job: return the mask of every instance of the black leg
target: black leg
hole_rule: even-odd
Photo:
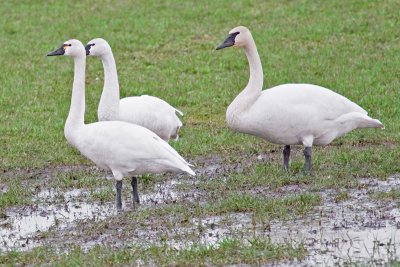
[[[122,209],[122,198],[121,194],[122,188],[122,180],[117,180],[116,183],[116,207],[118,211],[121,211]]]
[[[133,204],[135,207],[136,203],[139,204],[140,204],[140,200],[139,198],[138,191],[137,178],[134,176],[132,176],[131,182],[132,190],[132,194]]]
[[[310,147],[305,147],[304,152],[305,159],[304,170],[305,173],[308,174],[311,172],[312,164],[311,158],[312,156],[312,148]]]
[[[290,170],[289,169],[289,165],[290,151],[290,145],[285,145],[283,151],[283,166],[286,171]]]

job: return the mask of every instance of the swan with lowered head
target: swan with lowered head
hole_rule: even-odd
[[[98,109],[98,117],[99,121],[119,120],[140,125],[154,132],[161,138],[166,141],[173,139],[177,140],[179,130],[183,124],[175,113],[184,114],[170,105],[165,101],[159,98],[147,95],[128,97],[120,99],[119,86],[116,64],[111,48],[106,40],[99,37],[88,42],[86,49],[87,55],[95,56],[101,59],[104,70],[104,85]]]
[[[261,63],[254,40],[249,30],[243,26],[238,26],[230,31],[228,37],[216,48],[217,50],[232,46],[242,48],[248,59],[250,70],[250,78],[248,84],[229,106],[226,113],[227,123],[233,130],[257,136],[273,143],[284,145],[283,154],[283,164],[285,169],[289,169],[290,145],[303,145],[305,160],[304,170],[308,173],[311,169],[311,145],[327,145],[335,139],[356,128],[385,128],[381,122],[368,116],[365,110],[350,100],[326,88],[309,84],[284,84],[262,91],[263,81],[263,72]]]
[[[64,134],[68,142],[85,156],[101,168],[112,172],[116,182],[116,206],[119,211],[122,207],[121,191],[122,187],[122,180],[124,176],[134,176],[146,173],[177,172],[185,172],[195,176],[189,165],[170,145],[155,134],[149,130],[141,126],[119,121],[105,121],[87,124],[84,123],[85,103],[85,81],[86,53],[85,48],[80,41],[73,39],[66,42],[58,49],[48,54],[48,56],[56,56],[65,55],[73,57],[74,61],[74,78],[72,92],[70,111],[64,127]],[[132,185],[133,203],[138,202],[137,186]]]

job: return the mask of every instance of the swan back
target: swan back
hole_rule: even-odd
[[[173,107],[165,101],[156,97],[145,95],[132,97],[127,97],[120,100],[120,114],[119,119],[128,122],[140,125],[152,131],[166,141],[170,139],[177,139],[179,130],[182,126],[182,123],[176,113],[183,115],[183,113]]]

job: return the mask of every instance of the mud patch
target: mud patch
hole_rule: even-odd
[[[143,194],[139,193],[141,203],[145,205],[150,205],[171,204],[175,203],[181,199],[185,199],[188,201],[193,200],[198,197],[202,194],[199,189],[198,191],[195,185],[196,181],[179,178],[175,179],[170,179],[163,182],[158,183],[150,190],[144,190]],[[190,192],[182,189],[186,187],[186,188],[191,188]]]
[[[89,249],[96,245],[103,245],[111,247],[120,247],[134,245],[168,245],[178,250],[199,244],[216,247],[223,239],[232,238],[245,240],[258,237],[270,238],[273,243],[289,243],[295,246],[304,246],[308,253],[306,260],[299,262],[292,262],[293,265],[341,265],[352,262],[383,264],[393,259],[400,259],[400,233],[400,213],[398,201],[376,200],[370,197],[371,193],[400,190],[400,175],[393,176],[384,181],[373,179],[360,179],[358,188],[345,190],[347,195],[344,201],[338,201],[337,196],[338,192],[334,190],[319,192],[323,204],[307,215],[286,221],[270,220],[266,218],[255,218],[252,213],[229,213],[218,216],[205,216],[201,210],[204,203],[209,201],[208,194],[197,187],[198,178],[189,179],[185,176],[167,176],[159,177],[160,181],[139,190],[142,205],[136,210],[129,209],[130,195],[125,192],[124,206],[128,208],[121,214],[117,214],[113,201],[102,203],[93,201],[88,189],[77,189],[66,191],[48,189],[37,192],[32,199],[35,204],[24,207],[14,207],[6,209],[4,218],[0,218],[0,251],[27,250],[37,246],[50,245],[54,248],[63,250],[79,244],[83,249]],[[199,176],[203,179],[219,179],[223,182],[229,174],[241,172],[252,164],[252,159],[241,163],[232,162],[226,163],[220,158],[216,157],[204,162],[196,163]],[[270,194],[277,197],[291,193],[300,193],[310,189],[305,185],[289,184],[273,190]],[[253,193],[263,195],[271,189],[261,187],[251,189]],[[157,216],[158,211],[164,212],[164,208],[173,210],[175,214]],[[261,156],[258,161],[268,160]]]
[[[387,264],[392,260],[400,260],[400,214],[399,203],[395,201],[374,201],[369,198],[370,191],[388,192],[394,189],[400,191],[400,176],[394,176],[385,181],[374,179],[361,179],[362,189],[349,190],[349,200],[339,203],[335,201],[336,192],[325,191],[320,193],[323,199],[324,205],[317,207],[313,213],[303,217],[287,221],[256,222],[251,213],[238,213],[225,216],[213,216],[194,221],[195,224],[200,224],[203,230],[199,240],[202,244],[215,246],[220,241],[225,238],[241,237],[245,238],[258,237],[269,237],[273,243],[289,243],[295,246],[304,246],[309,253],[305,260],[298,262],[292,262],[291,265],[327,266],[342,265],[350,263]]]
[[[77,189],[64,192],[58,192],[52,189],[41,191],[32,199],[39,204],[18,208],[7,209],[4,220],[0,222],[0,251],[17,250],[26,250],[41,245],[46,232],[52,229],[56,229],[60,231],[69,227],[76,221],[89,219],[95,221],[101,220],[109,216],[117,214],[112,204],[105,204],[93,203],[87,200],[88,192],[81,189]],[[64,204],[48,204],[55,202],[57,198],[63,199]],[[79,198],[78,202],[75,198]]]

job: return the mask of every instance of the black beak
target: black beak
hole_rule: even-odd
[[[47,54],[47,56],[57,56],[64,55],[65,51],[64,46],[62,46],[56,50],[53,51]]]
[[[227,38],[224,41],[224,42],[219,45],[216,49],[217,50],[223,49],[224,48],[233,46],[235,44],[235,40],[236,36],[240,33],[238,32],[233,33],[229,34]]]
[[[90,44],[89,44],[85,46],[86,54],[87,56],[90,55],[90,49],[92,45]]]

